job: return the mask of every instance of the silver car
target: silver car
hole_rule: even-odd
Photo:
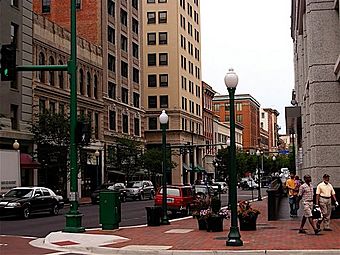
[[[154,187],[151,181],[144,180],[142,181],[136,181],[128,182],[126,188],[126,197],[135,200],[138,198],[140,200],[144,200],[144,198],[154,199],[155,192]]]

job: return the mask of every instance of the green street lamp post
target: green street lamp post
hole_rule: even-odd
[[[236,87],[238,83],[238,77],[236,73],[235,73],[233,69],[229,69],[229,71],[226,75],[224,79],[226,85],[229,93],[230,101],[230,162],[230,192],[229,196],[230,200],[231,216],[231,224],[230,229],[226,243],[227,246],[242,246],[243,244],[239,230],[238,226],[237,211],[237,184],[236,161],[236,155],[235,132],[235,112],[234,99]]]
[[[166,129],[168,121],[168,116],[165,111],[166,110],[162,110],[162,112],[159,117],[160,125],[161,123],[162,133],[162,149],[163,159],[162,166],[163,170],[162,187],[162,205],[163,215],[161,219],[161,224],[164,225],[169,225],[170,223],[167,214],[167,187],[166,166],[166,160],[167,162],[166,153]]]
[[[257,159],[257,168],[258,174],[257,172],[258,176],[257,175],[258,179],[258,201],[262,201],[261,190],[261,169],[259,167],[259,157],[262,156],[261,161],[262,159],[262,169],[263,167],[263,151],[260,152],[259,150],[256,151]]]

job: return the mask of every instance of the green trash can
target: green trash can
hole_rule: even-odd
[[[162,213],[162,207],[156,206],[152,206],[150,207],[146,207],[147,213],[147,225],[150,226],[160,226]]]
[[[101,191],[100,193],[99,214],[100,220],[100,224],[102,224],[102,229],[105,230],[110,230],[119,228],[119,222],[121,222],[121,206],[119,196],[119,192],[113,191]]]

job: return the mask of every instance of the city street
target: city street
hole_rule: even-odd
[[[20,236],[43,237],[52,231],[62,230],[65,225],[65,219],[64,215],[68,210],[68,204],[65,207],[58,216],[51,216],[48,214],[34,214],[30,219],[26,220],[15,218],[4,218],[0,220],[0,231],[2,235],[15,235]],[[143,201],[128,201],[122,204],[122,221],[119,226],[129,226],[142,224],[146,224],[146,211],[145,207],[149,206],[153,206],[153,200],[145,200]],[[86,204],[80,206],[79,211],[84,215],[83,217],[82,224],[87,228],[96,228],[100,227],[99,222],[99,206],[97,205]],[[247,200],[252,198],[252,192],[249,190],[244,190],[238,189],[238,200]],[[227,194],[222,194],[221,198],[223,207],[227,204]],[[253,190],[253,197],[257,199],[257,190]],[[265,189],[262,189],[262,196],[266,195]]]

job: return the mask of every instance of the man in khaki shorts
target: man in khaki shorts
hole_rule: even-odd
[[[316,228],[315,224],[312,218],[313,200],[313,187],[311,183],[311,176],[309,175],[305,175],[304,178],[305,183],[304,184],[300,186],[298,196],[298,201],[302,200],[302,205],[304,213],[301,223],[299,231],[299,233],[306,233],[305,229],[304,231],[304,226],[306,222],[307,218],[314,231],[315,234],[318,234],[320,231],[320,229]]]
[[[319,183],[316,190],[316,203],[319,205],[323,215],[324,231],[333,231],[330,227],[331,206],[331,202],[332,198],[334,199],[336,207],[337,205],[338,207],[338,202],[337,202],[334,189],[330,183],[329,182],[329,176],[328,174],[324,174],[323,178],[323,182]],[[318,226],[319,227],[320,223]]]

